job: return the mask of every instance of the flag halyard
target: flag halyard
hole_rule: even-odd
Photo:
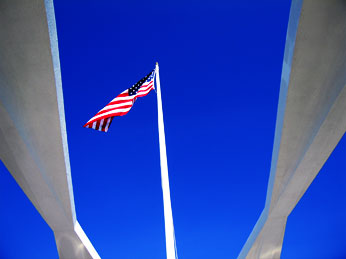
[[[150,91],[154,89],[154,83],[155,69],[146,76],[140,80],[135,84],[121,93],[116,97],[102,109],[86,123],[83,127],[87,128],[91,128],[100,131],[107,132],[114,117],[126,115],[129,112],[137,98],[146,96]]]

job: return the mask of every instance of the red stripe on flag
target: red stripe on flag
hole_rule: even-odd
[[[133,104],[131,105],[124,105],[119,107],[103,110],[102,110],[95,115],[94,117],[107,112],[113,111],[118,109],[122,109],[129,108],[133,106]]]

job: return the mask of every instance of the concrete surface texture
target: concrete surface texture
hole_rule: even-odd
[[[344,134],[346,129],[346,4],[345,0],[333,0],[329,1],[319,0],[292,0],[285,49],[275,134],[270,175],[265,206],[263,211],[238,258],[280,258],[287,218],[316,176]]]
[[[76,218],[66,132],[58,48],[54,11],[52,0],[34,0],[30,1],[20,0],[2,0],[0,4],[0,118],[0,157],[4,164],[44,219],[54,232],[58,251],[60,258],[99,258],[97,253],[80,227]]]

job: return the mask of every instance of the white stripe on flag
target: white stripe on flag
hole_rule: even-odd
[[[102,131],[102,127],[104,122],[104,119],[102,119],[99,125],[99,129],[97,130]]]
[[[145,95],[151,91],[153,89],[150,88],[144,91],[140,91],[139,90],[138,95]]]
[[[94,120],[99,118],[103,116],[116,114],[119,113],[125,112],[129,111],[132,107],[131,105],[131,107],[123,109],[118,109],[107,112],[104,113],[93,117],[91,120]]]
[[[143,85],[141,86],[140,90],[145,90],[154,84],[151,82],[149,84]]]
[[[111,118],[110,116],[107,120],[107,123],[105,127],[105,132],[109,131],[108,130],[109,125],[111,120]]]
[[[124,96],[122,97],[117,97],[114,99],[113,100],[113,101],[126,100],[130,100],[134,98],[134,96]]]
[[[125,102],[118,104],[108,105],[101,110],[102,111],[111,109],[116,108],[127,105],[132,105],[133,101],[127,101],[129,102]]]

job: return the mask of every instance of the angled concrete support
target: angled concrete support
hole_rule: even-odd
[[[275,135],[270,175],[265,206],[260,217],[242,250],[238,258],[280,258],[287,218],[316,176],[346,131],[346,8],[346,2],[342,0],[333,0],[329,1],[319,0],[292,0],[285,50]]]
[[[51,0],[34,0],[30,1],[20,0],[2,0],[0,4],[0,104],[0,158],[4,164],[43,218],[54,232],[60,258],[70,259],[75,258],[99,258],[97,253],[80,227],[76,218],[67,141],[57,38],[53,4]]]

